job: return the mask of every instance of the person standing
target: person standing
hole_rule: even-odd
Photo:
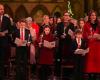
[[[4,63],[6,55],[8,55],[9,52],[10,54],[10,41],[9,36],[11,24],[10,19],[8,17],[4,16],[4,7],[1,3],[0,5],[0,80],[4,80],[4,67],[5,63]]]
[[[69,63],[71,60],[71,56],[73,56],[69,53],[71,53],[71,44],[72,40],[74,37],[74,33],[75,29],[74,26],[70,21],[71,17],[70,19],[70,14],[68,12],[64,12],[63,19],[63,21],[62,22],[57,24],[57,36],[59,39],[59,44],[58,51],[56,55],[56,60],[57,66],[56,64],[57,68],[56,67],[57,76],[61,75],[60,74],[60,68],[61,60],[63,60],[63,62]]]
[[[48,79],[48,75],[50,75],[50,72],[54,72],[52,71],[50,66],[54,65],[54,62],[55,58],[54,60],[55,50],[55,38],[53,34],[51,33],[50,28],[51,27],[47,26],[44,28],[44,32],[45,33],[41,34],[40,39],[38,42],[39,42],[40,52],[38,64],[42,65],[41,66],[39,72],[40,70],[40,80],[47,80]]]
[[[85,59],[86,55],[85,57],[86,53],[88,53],[89,49],[87,43],[83,37],[82,36],[82,31],[80,29],[76,29],[75,34],[75,38],[72,42],[72,47],[71,45],[72,49],[70,50],[72,50],[74,61],[75,62],[74,69],[74,75],[72,76],[74,76],[73,80],[84,80],[83,77],[83,72],[85,64],[84,65],[85,61]]]
[[[95,11],[93,10],[92,9],[89,13],[88,18],[89,16],[89,19],[84,26],[83,33],[83,37],[87,40],[89,48],[89,53],[87,55],[86,61],[86,65],[85,72],[89,74],[89,79],[92,80],[97,80],[93,78],[96,78],[95,76],[97,75],[95,74],[100,74],[100,22],[97,18],[97,15]]]
[[[28,67],[27,69],[28,59],[29,47],[32,40],[31,38],[30,31],[26,29],[26,22],[23,18],[22,20],[19,20],[19,29],[16,30],[13,34],[14,42],[16,45],[16,80],[28,80]]]
[[[83,29],[85,24],[85,20],[82,18],[80,18],[79,23],[78,29],[80,29],[83,33]]]
[[[36,34],[36,30],[37,29],[33,28],[32,24],[33,26],[33,21],[31,17],[27,17],[29,18],[26,18],[27,28],[30,32],[30,34],[32,37],[32,43],[30,45],[30,52],[29,57],[31,70],[31,71],[32,76],[35,72],[36,68],[36,51],[35,44],[37,35]]]

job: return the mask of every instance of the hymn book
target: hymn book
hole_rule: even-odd
[[[46,47],[50,48],[51,46],[51,48],[55,47],[55,41],[50,42],[45,40],[44,40],[43,44],[45,48]]]

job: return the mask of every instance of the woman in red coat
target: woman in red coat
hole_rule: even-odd
[[[42,74],[44,73],[41,73],[41,72],[43,72],[47,73],[43,76],[45,76],[45,79],[42,75],[41,77],[42,77],[41,80],[47,80],[46,76],[47,74],[48,72],[49,74],[50,70],[49,72],[50,68],[49,66],[54,64],[54,60],[55,46],[55,40],[54,36],[50,33],[50,28],[51,27],[48,26],[44,27],[44,32],[40,38],[39,44],[40,50],[39,62],[37,63],[41,64],[41,70],[43,70],[43,71],[39,72]]]
[[[91,74],[95,74],[100,73],[100,23],[97,19],[97,16],[95,11],[91,11],[89,14],[89,21],[87,21],[84,27],[83,35],[84,37],[88,42],[89,49],[89,53],[87,54],[86,65],[85,72]],[[93,80],[95,80],[94,78]],[[90,76],[91,78],[91,75]]]

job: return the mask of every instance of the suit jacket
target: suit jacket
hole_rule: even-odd
[[[57,27],[57,36],[59,37],[60,41],[61,42],[65,42],[63,43],[67,42],[65,43],[70,45],[71,41],[71,37],[68,33],[69,29],[71,29],[74,33],[75,30],[74,25],[71,23],[69,23],[69,26],[68,24],[65,30],[66,37],[64,38],[66,39],[61,39],[61,35],[63,35],[64,31],[64,23],[62,22],[58,24]]]
[[[78,44],[75,38],[72,42],[71,48],[72,52],[73,54],[78,47]],[[81,39],[81,44],[79,49],[87,49],[88,47],[87,43],[85,39]]]
[[[1,37],[0,38],[0,46],[6,46],[10,43],[9,32],[10,34],[11,23],[9,18],[5,16],[2,17],[2,22],[0,28],[0,32],[4,32],[4,31],[8,30],[8,32],[5,36]]]
[[[32,38],[30,34],[30,31],[27,29],[25,29],[25,39],[28,43],[28,41],[32,42]],[[13,34],[13,41],[14,43],[16,38],[20,38],[20,29],[16,29],[14,33]],[[29,37],[29,35],[30,35],[30,36]]]

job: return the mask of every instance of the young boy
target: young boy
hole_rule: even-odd
[[[82,75],[83,75],[84,61],[86,53],[88,53],[89,50],[86,42],[82,37],[82,31],[79,29],[78,28],[75,32],[75,38],[72,43],[72,52],[74,56],[75,65],[74,70],[74,80],[83,80]]]
[[[19,21],[19,29],[15,29],[17,30],[13,33],[14,42],[16,45],[16,80],[28,80],[27,77],[28,77],[27,72],[28,74],[27,70],[27,66],[28,58],[29,48],[28,50],[31,39],[31,36],[28,35],[30,35],[30,31],[26,29],[26,24],[25,19],[24,21],[23,19]]]

